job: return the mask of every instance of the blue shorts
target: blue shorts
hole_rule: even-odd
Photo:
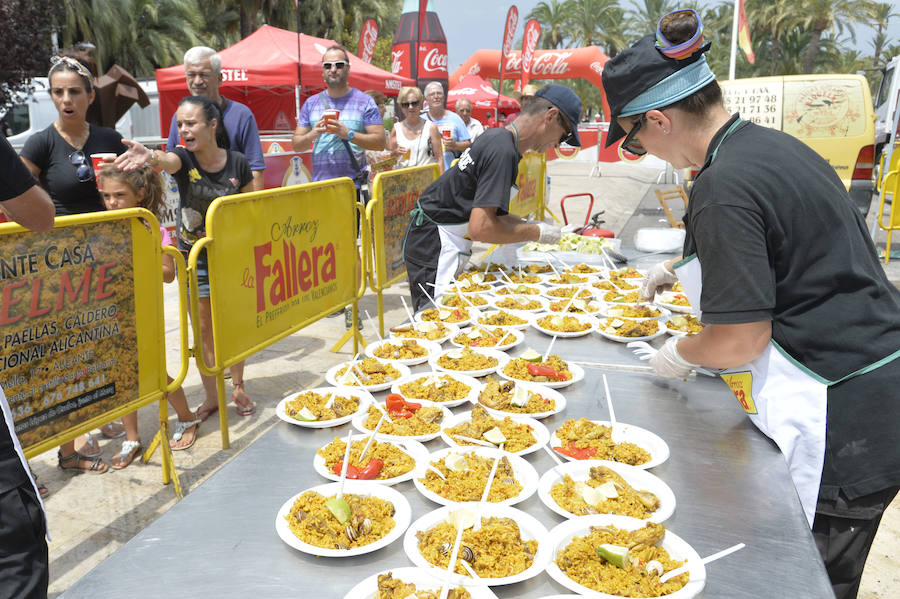
[[[209,273],[206,248],[200,251],[197,261],[196,268],[196,273],[198,289],[198,297],[202,298],[206,298],[210,297]],[[179,243],[179,250],[185,254],[185,260],[187,261],[188,254],[190,250]],[[190,293],[190,287],[188,287],[188,293]]]

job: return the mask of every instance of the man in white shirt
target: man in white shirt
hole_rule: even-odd
[[[456,112],[462,119],[470,135],[471,141],[474,141],[484,131],[484,127],[482,123],[471,116],[473,108],[472,102],[470,100],[463,98],[458,101],[456,105]]]

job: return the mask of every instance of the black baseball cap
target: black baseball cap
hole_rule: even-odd
[[[609,129],[605,146],[610,146],[625,135],[625,131],[617,122],[618,117],[642,113],[653,108],[660,108],[688,96],[715,79],[703,55],[712,44],[707,43],[697,49],[695,53],[683,59],[676,59],[665,56],[658,46],[656,35],[646,35],[628,49],[621,52],[604,65],[602,83],[611,112]],[[640,106],[633,104],[638,98]]]
[[[549,84],[537,91],[534,96],[544,98],[560,110],[565,116],[570,126],[571,133],[563,142],[575,147],[580,147],[581,145],[577,129],[580,120],[580,116],[582,108],[582,102],[574,92],[569,88],[565,86],[556,84]]]

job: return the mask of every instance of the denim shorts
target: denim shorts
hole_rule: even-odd
[[[210,297],[209,273],[206,248],[203,248],[198,257],[196,267],[196,273],[198,289],[198,297],[202,298],[206,298]],[[190,249],[179,243],[179,249],[185,256],[186,262]],[[190,287],[188,287],[188,293],[190,293]]]

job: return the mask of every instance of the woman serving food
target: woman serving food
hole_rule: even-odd
[[[900,486],[900,406],[895,393],[900,367],[900,293],[883,274],[865,224],[832,167],[803,143],[788,135],[746,121],[724,110],[721,91],[703,56],[702,26],[694,10],[678,10],[661,18],[656,36],[648,35],[605,65],[602,78],[613,116],[607,146],[625,136],[621,146],[635,154],[653,153],[679,168],[702,165],[692,187],[685,223],[684,259],[654,266],[643,285],[644,298],[679,280],[705,328],[694,337],[672,337],[648,360],[658,375],[674,378],[685,377],[697,365],[718,368],[755,425],[776,442],[788,462],[791,476],[838,598],[855,597],[867,554],[883,511]]]

